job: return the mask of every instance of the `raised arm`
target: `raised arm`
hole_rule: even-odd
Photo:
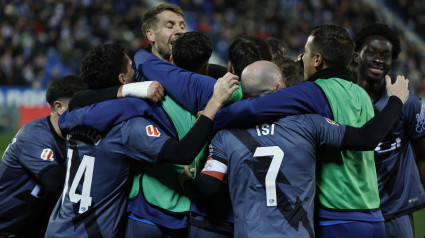
[[[171,97],[194,115],[205,107],[213,93],[214,87],[216,80],[208,76],[197,74],[180,68],[170,63],[164,61],[144,50],[139,50],[135,55],[134,62],[138,71],[147,79],[153,81],[157,81],[161,83],[167,93]]]
[[[139,82],[122,85],[109,88],[99,89],[95,90],[91,89],[86,90],[76,95],[71,99],[69,103],[68,110],[71,111],[76,108],[79,108],[92,105],[96,103],[102,102],[108,100],[120,98],[125,97],[135,97],[144,99],[148,99],[154,102],[160,101],[164,95],[164,90],[162,86],[159,82],[151,81],[147,81],[145,82]]]
[[[400,113],[402,106],[407,100],[409,92],[408,89],[408,79],[405,80],[403,76],[399,76],[392,86],[389,77],[386,77],[387,83],[387,91],[390,98],[384,109],[373,118],[360,128],[345,126],[345,131],[342,143],[340,144],[339,149],[362,150],[373,150],[384,137],[390,129]],[[204,196],[212,196],[218,192],[227,173],[227,164],[220,146],[222,144],[220,131],[215,137],[211,146],[212,155],[207,162],[202,172],[193,180],[188,176],[183,176],[178,179],[187,192],[192,196],[199,199],[196,195],[201,194]],[[324,140],[326,144],[330,141],[335,141],[335,136],[327,130],[323,130],[320,136]],[[184,174],[189,174],[186,170]],[[315,128],[319,129],[320,125]],[[215,171],[212,173],[209,171]]]
[[[77,126],[83,126],[92,128],[100,132],[102,132],[109,128],[110,126],[137,116],[142,116],[154,121],[169,135],[175,137],[176,135],[173,127],[169,121],[168,117],[159,105],[135,98],[128,97],[130,98],[123,98],[114,100],[110,100],[92,105],[87,107],[79,108],[69,112],[67,111],[61,115],[58,121],[61,131],[65,134]]]
[[[318,85],[312,82],[306,82],[286,88],[283,88],[271,94],[256,98],[251,98],[237,102],[219,111],[216,116],[214,128],[218,130],[226,128],[239,127],[245,127],[254,125],[260,122],[288,115],[307,114],[318,114],[333,119],[332,113],[326,97]]]
[[[355,128],[347,125],[343,141],[340,149],[361,150],[373,150],[382,140],[391,128],[401,111],[403,105],[407,100],[409,96],[408,85],[409,80],[404,78],[404,76],[398,76],[395,83],[391,85],[391,80],[389,76],[386,75],[387,91],[389,99],[387,104],[382,111],[377,114],[373,118],[360,128]]]
[[[214,87],[214,92],[201,116],[197,121],[194,126],[180,141],[174,140],[170,140],[161,150],[159,158],[160,161],[165,161],[180,164],[190,164],[192,161],[203,147],[210,137],[211,139],[213,122],[215,116],[217,112],[227,101],[235,90],[238,89],[237,80],[236,76],[230,74],[218,80]]]

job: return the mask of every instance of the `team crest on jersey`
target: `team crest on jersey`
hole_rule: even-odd
[[[338,126],[339,126],[339,124],[332,120],[328,118],[325,118],[328,123],[331,124]]]
[[[155,126],[151,125],[150,125],[146,127],[146,131],[148,136],[150,136],[159,137],[161,133],[159,131]]]
[[[42,152],[40,158],[41,156],[41,159],[49,161],[53,161],[54,160],[53,155],[53,151],[51,149],[47,148],[48,149],[44,149]]]

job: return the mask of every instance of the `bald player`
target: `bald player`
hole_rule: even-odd
[[[281,71],[277,65],[269,61],[262,60],[253,63],[248,66],[242,71],[241,78],[241,86],[242,84],[244,98],[259,97],[269,93],[274,92],[283,87],[285,87],[285,81],[283,75]],[[262,80],[256,80],[261,79]]]
[[[218,132],[210,144],[210,156],[200,175],[194,180],[184,181],[184,187],[192,192],[196,191],[207,197],[214,195],[220,188],[224,181],[227,181],[233,207],[235,224],[234,237],[314,237],[313,219],[314,201],[316,190],[315,178],[316,162],[316,152],[321,145],[343,149],[370,150],[374,148],[384,136],[391,126],[401,109],[402,105],[407,99],[407,81],[400,75],[394,85],[386,84],[391,99],[383,111],[361,128],[356,128],[340,124],[319,115],[302,115],[290,116],[256,125],[247,129],[231,129]],[[278,77],[280,70],[271,63],[259,61],[247,66],[241,78],[244,95],[259,96],[274,92],[284,85],[284,79]],[[387,77],[387,83],[391,79]]]

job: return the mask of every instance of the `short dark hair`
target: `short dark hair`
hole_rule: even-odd
[[[230,46],[228,51],[229,53],[229,60],[232,64],[236,75],[240,77],[242,72],[245,67],[257,61],[261,60],[265,60],[270,61],[272,57],[269,50],[268,45],[264,39],[258,37],[252,36],[242,36],[235,40]]]
[[[343,27],[335,25],[323,25],[316,27],[311,31],[311,36],[314,36],[312,43],[312,56],[317,53],[321,54],[328,68],[329,67],[341,67],[346,68],[351,61],[353,56],[354,50],[354,43],[349,34]]]
[[[272,55],[272,58],[279,57],[287,55],[286,49],[286,45],[283,41],[271,36],[269,36],[264,39],[269,46],[271,55]]]
[[[77,93],[85,89],[86,89],[86,85],[79,76],[68,75],[60,78],[55,78],[51,80],[47,88],[46,95],[46,100],[49,104],[52,109],[54,108],[54,102],[60,99],[68,99],[75,95]]]
[[[211,41],[208,36],[199,32],[193,31],[191,32],[187,32],[181,35],[174,43],[172,48],[172,52],[173,60],[174,64],[182,68],[192,72],[198,72],[203,65],[207,64],[211,56],[212,52],[212,45]]]
[[[303,82],[304,75],[303,74],[303,69],[299,63],[294,61],[293,59],[286,55],[285,56],[275,57],[271,61],[276,64],[280,69],[281,70],[285,80],[286,86],[290,86]]]
[[[171,4],[161,4],[157,6],[156,6],[145,12],[143,16],[141,29],[144,37],[146,38],[146,30],[150,28],[156,28],[156,25],[158,21],[157,15],[165,11],[170,11],[175,13],[184,17],[184,15],[183,11],[179,6]]]
[[[81,65],[81,77],[90,89],[98,89],[111,87],[119,85],[118,75],[121,73],[127,73],[127,68],[128,60],[125,56],[126,50],[122,45],[116,44],[102,44],[89,51],[83,59]]]
[[[400,41],[396,33],[388,26],[385,24],[376,22],[367,25],[362,28],[359,33],[357,33],[353,38],[356,46],[355,47],[355,52],[359,52],[363,46],[364,42],[365,39],[370,36],[381,36],[387,39],[391,43],[393,47],[392,54],[392,58],[393,60],[397,58],[400,52],[401,52]]]

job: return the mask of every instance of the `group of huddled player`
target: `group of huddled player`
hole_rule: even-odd
[[[200,32],[185,32],[184,12],[173,4],[161,4],[143,14],[142,32],[150,44],[136,53],[133,60],[128,56],[124,46],[117,44],[102,44],[90,50],[81,62],[81,75],[53,79],[47,90],[46,98],[51,107],[51,115],[31,122],[22,127],[7,148],[0,164],[0,237],[299,237],[414,237],[412,213],[425,207],[425,110],[419,98],[408,92],[408,80],[402,75],[392,79],[387,74],[401,50],[399,40],[389,27],[381,23],[373,23],[366,26],[352,39],[343,26],[323,25],[313,29],[307,39],[304,53],[294,60],[285,55],[278,41],[250,36],[239,37],[229,48],[228,67],[208,63],[212,53],[211,40]]]

